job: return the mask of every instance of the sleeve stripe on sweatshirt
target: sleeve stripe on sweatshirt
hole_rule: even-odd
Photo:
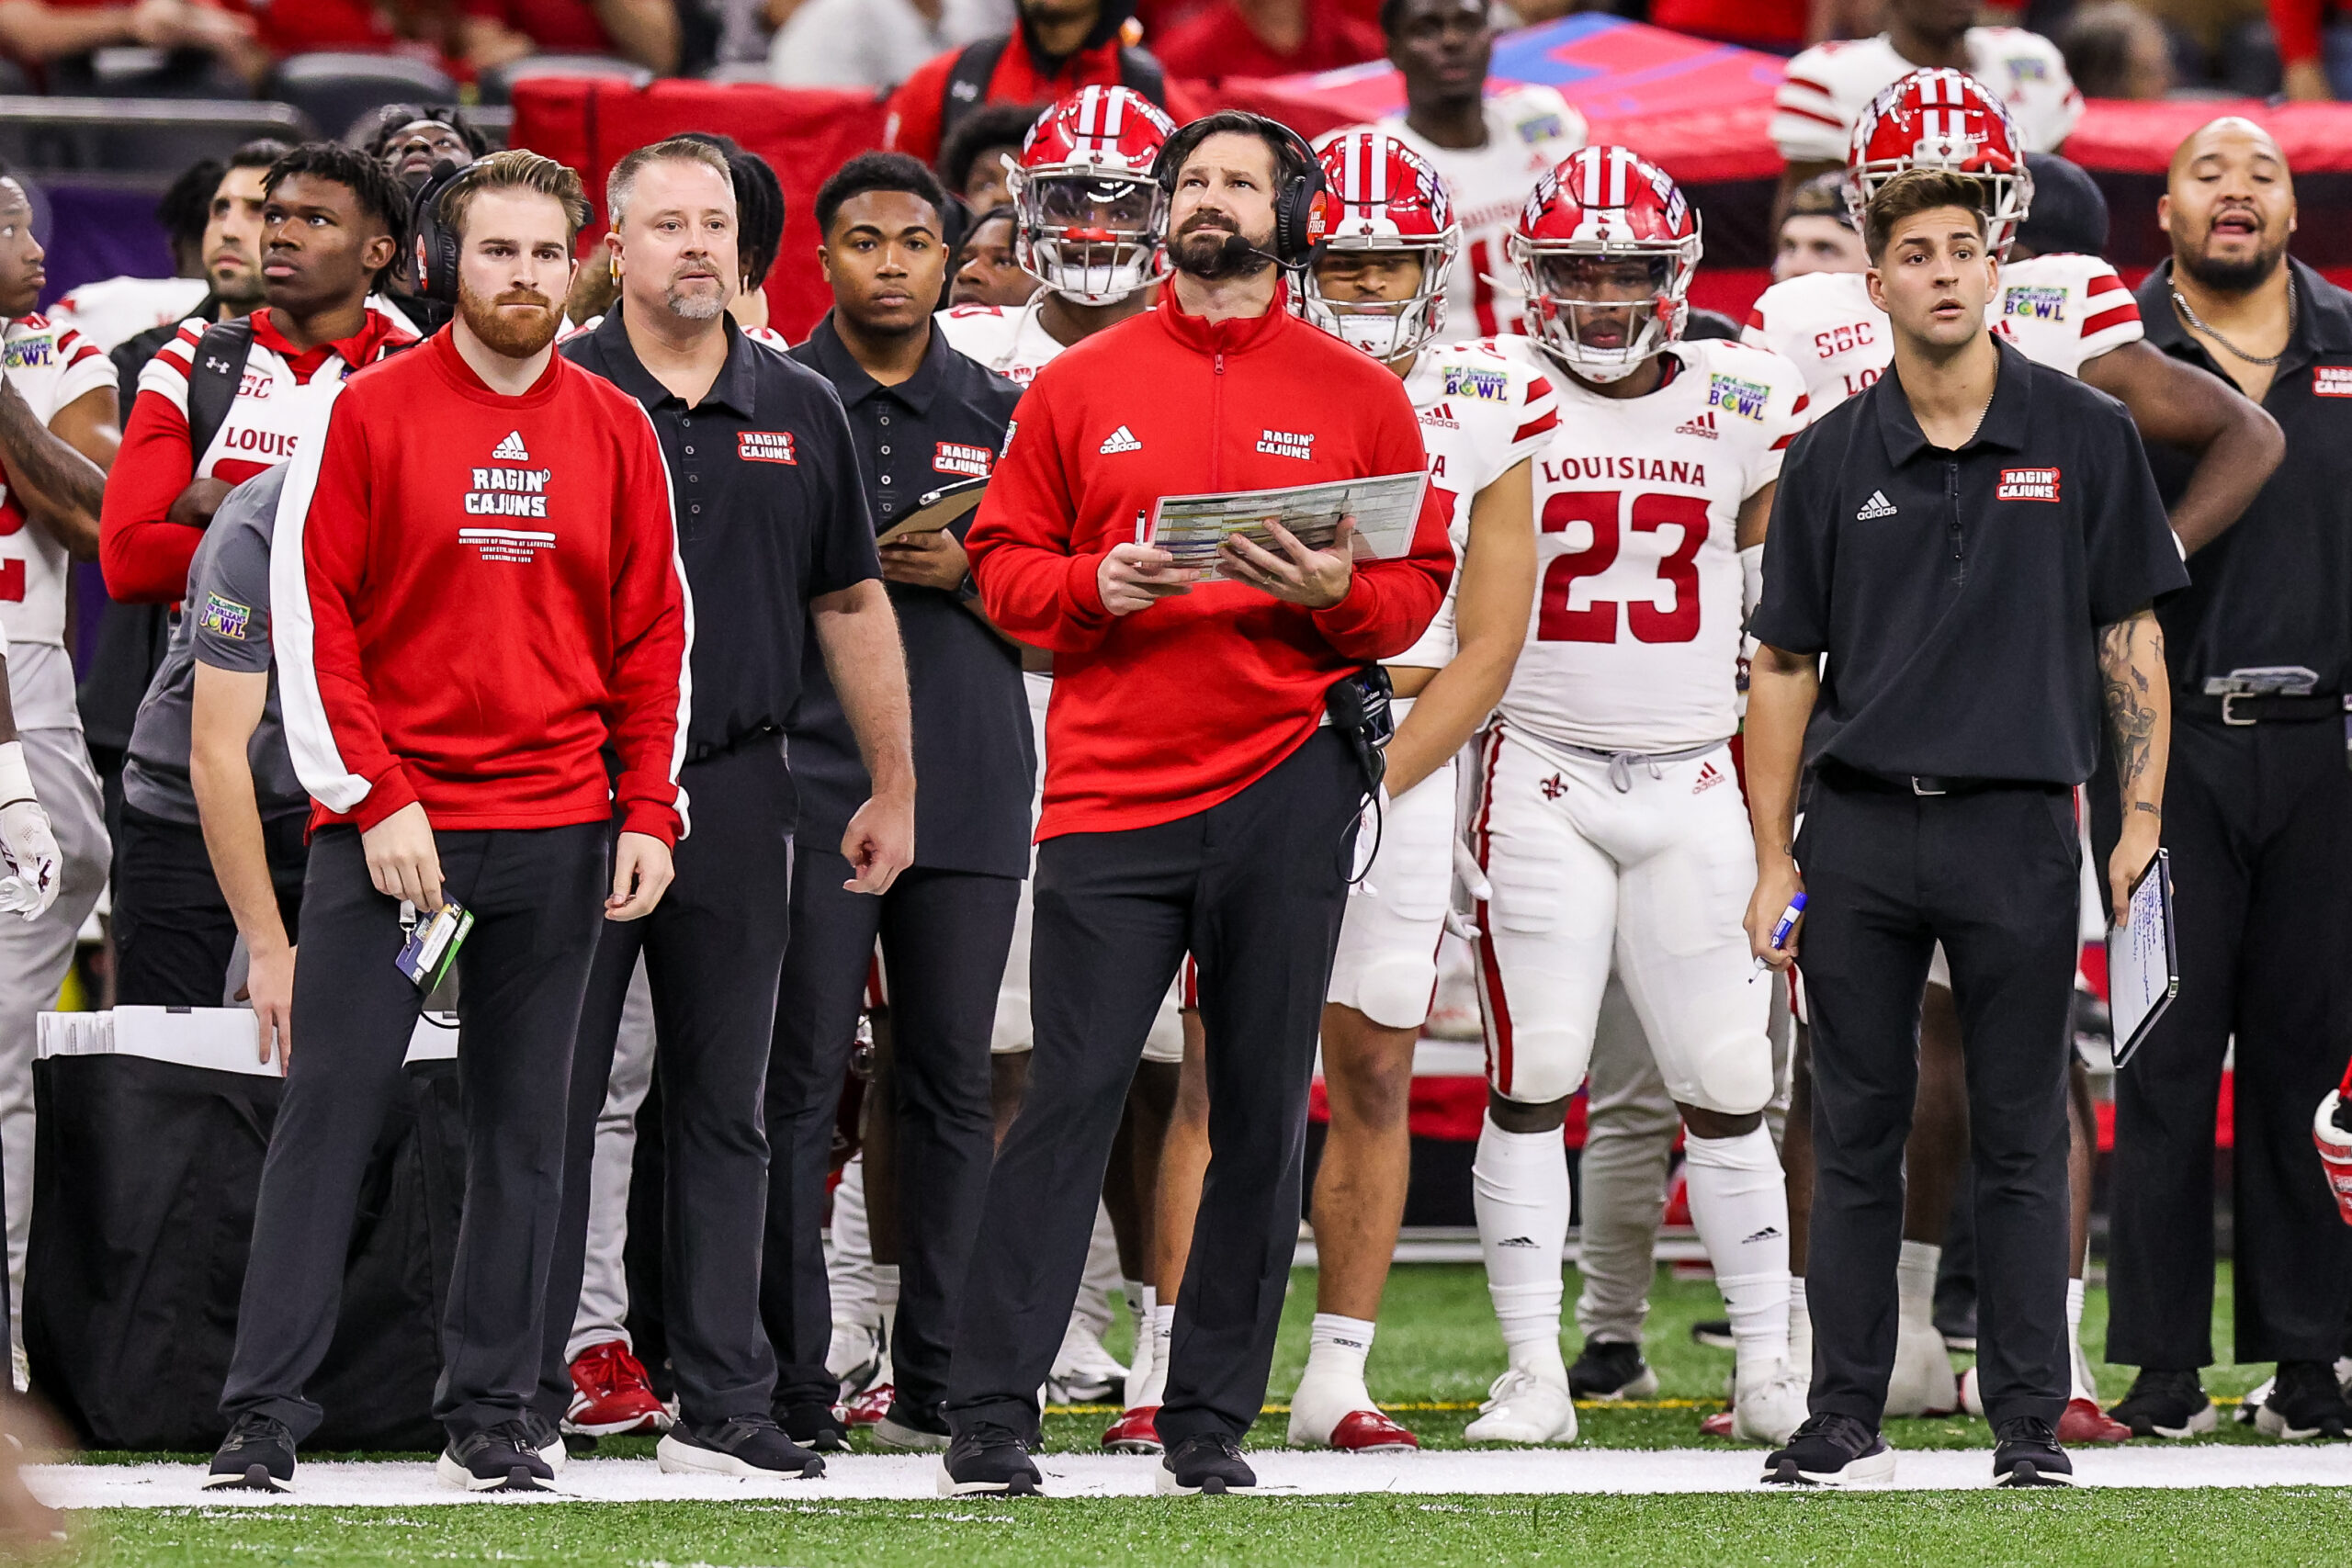
[[[680,840],[688,837],[691,831],[688,793],[678,782],[686,752],[691,712],[691,658],[695,637],[695,611],[690,582],[684,566],[675,515],[675,491],[664,462],[661,490],[666,502],[671,568],[681,595],[684,631],[677,680],[678,699],[669,778],[674,789],[674,804],[680,823]],[[659,451],[659,434],[649,415],[634,398],[628,399],[631,407],[636,408]]]
[[[373,788],[369,781],[351,772],[339,751],[322,694],[314,660],[314,623],[304,560],[304,534],[323,457],[333,406],[344,389],[340,383],[330,391],[318,418],[317,437],[300,442],[289,464],[279,502],[271,552],[272,640],[279,678],[282,716],[292,761],[300,782],[315,798],[338,814],[356,809]]]

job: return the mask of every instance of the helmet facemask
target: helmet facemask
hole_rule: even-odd
[[[1419,256],[1421,274],[1413,292],[1401,299],[1385,300],[1356,297],[1335,299],[1325,293],[1317,264],[1302,268],[1297,298],[1300,315],[1316,327],[1383,362],[1394,362],[1419,352],[1441,334],[1445,320],[1445,287],[1458,241],[1451,230],[1437,243],[1396,242],[1333,245],[1320,258],[1345,268],[1350,256]]]
[[[1647,244],[1619,243],[1605,251],[1588,244],[1534,245],[1514,233],[1510,243],[1527,300],[1526,329],[1556,358],[1588,381],[1605,383],[1625,378],[1680,335],[1687,314],[1685,296],[1695,262],[1696,241]]]
[[[1113,170],[1015,170],[1009,180],[1018,218],[1017,259],[1023,269],[1071,302],[1093,306],[1114,304],[1164,278],[1169,273],[1164,248],[1169,200],[1160,185],[1148,177]]]

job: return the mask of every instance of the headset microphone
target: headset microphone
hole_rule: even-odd
[[[1278,266],[1284,265],[1281,256],[1250,244],[1244,236],[1237,232],[1227,235],[1221,246],[1222,260],[1229,266],[1238,272],[1245,258],[1253,257]]]

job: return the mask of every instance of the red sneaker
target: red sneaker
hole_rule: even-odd
[[[870,1427],[879,1423],[888,1412],[895,1398],[894,1384],[883,1382],[867,1388],[840,1406],[845,1425],[850,1427]]]
[[[1101,1444],[1108,1451],[1126,1453],[1157,1454],[1164,1450],[1156,1430],[1156,1416],[1159,1405],[1129,1407],[1104,1433]]]
[[[2133,1436],[2131,1427],[2107,1416],[2094,1401],[2085,1398],[2070,1399],[2057,1427],[2058,1442],[2067,1445],[2088,1443],[2122,1444]]]
[[[1701,1427],[1702,1435],[1728,1438],[1734,1436],[1735,1413],[1727,1409],[1712,1413],[1702,1419]]]
[[[1396,1452],[1419,1450],[1418,1437],[1385,1414],[1376,1410],[1356,1410],[1342,1417],[1333,1428],[1328,1444],[1333,1450],[1356,1452]]]
[[[564,1423],[572,1431],[594,1436],[661,1433],[672,1427],[672,1417],[650,1388],[648,1372],[626,1342],[616,1340],[591,1347],[571,1363],[570,1373],[575,1391]]]

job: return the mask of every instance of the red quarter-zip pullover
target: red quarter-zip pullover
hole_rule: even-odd
[[[687,717],[691,609],[677,558],[667,468],[648,416],[626,392],[559,355],[522,397],[498,395],[465,364],[446,330],[417,350],[371,367],[336,389],[322,441],[304,442],[289,466],[272,555],[273,623],[288,739],[298,773],[320,805],[313,820],[370,826],[417,800],[438,829],[547,829],[606,819],[618,797],[625,829],[673,841],[683,835],[685,801],[676,784]],[[601,752],[608,744],[621,763],[611,784]]]
[[[1052,360],[1032,384],[966,544],[983,604],[1008,635],[1056,652],[1044,808],[1037,837],[1146,827],[1206,810],[1262,777],[1311,736],[1323,716],[1325,691],[1349,670],[1408,649],[1436,614],[1453,567],[1444,502],[1430,491],[1408,557],[1357,563],[1347,596],[1316,612],[1216,579],[1125,617],[1103,609],[1096,574],[1111,547],[1135,539],[1136,519],[1163,495],[1261,489],[1416,471],[1426,462],[1417,420],[1400,380],[1384,366],[1291,316],[1280,294],[1267,315],[1211,322],[1183,311],[1170,287],[1158,308],[1091,336]]]

